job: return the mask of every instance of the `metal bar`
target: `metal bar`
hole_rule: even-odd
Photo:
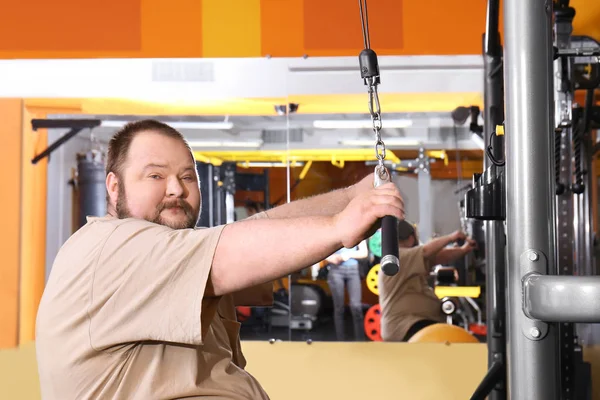
[[[208,182],[206,183],[208,186],[208,196],[209,208],[208,206],[209,220],[208,227],[212,227],[215,226],[214,203],[215,198],[214,189],[216,185],[215,179],[215,168],[212,164],[208,164]]]
[[[576,48],[558,49],[558,55],[561,56],[573,57],[576,56],[600,56],[600,49],[593,47],[588,48]]]
[[[600,323],[600,276],[564,276],[531,274],[523,280],[524,312],[531,318],[551,322]]]
[[[37,164],[41,160],[48,156],[57,149],[63,144],[78,134],[83,128],[72,128],[71,130],[62,136],[53,143],[41,153],[37,155],[31,160],[32,164]]]
[[[100,126],[102,121],[98,119],[32,119],[31,122],[32,128],[34,131],[40,129],[61,129],[68,128],[91,129]]]
[[[35,131],[39,129],[63,129],[68,128],[71,130],[62,136],[53,143],[44,151],[32,159],[32,164],[37,164],[39,161],[48,156],[60,146],[75,136],[82,130],[87,128],[91,129],[100,125],[102,120],[92,119],[32,119],[31,122],[32,129]]]
[[[560,141],[555,148],[555,173],[558,178],[556,182],[556,212],[555,227],[557,235],[556,257],[557,263],[551,267],[550,273],[556,275],[572,276],[574,272],[577,242],[577,213],[573,211],[577,200],[573,192],[573,144],[573,107],[574,87],[572,77],[573,58],[567,57],[560,57],[553,62],[554,83],[554,101],[555,133]],[[572,374],[575,370],[574,365],[573,353],[575,345],[575,329],[573,324],[568,321],[557,326],[558,332],[561,400],[572,400],[574,380]],[[574,9],[564,3],[554,8],[554,45],[559,51],[570,48],[573,28],[572,23],[575,14]]]
[[[487,4],[486,23],[486,30],[484,38],[484,54],[491,56],[499,56],[499,51],[500,38],[499,29],[499,24],[500,4],[499,0],[488,0]]]
[[[507,261],[508,371],[508,397],[513,400],[559,400],[559,375],[556,326],[529,319],[523,312],[522,277],[530,273],[548,274],[548,265],[554,265],[554,226],[547,221],[554,221],[553,185],[548,176],[548,171],[552,171],[550,139],[553,131],[552,88],[552,40],[551,21],[552,3],[545,0],[504,0],[504,26],[505,42],[504,63],[506,118],[506,161]]]
[[[498,386],[504,378],[505,372],[505,367],[501,361],[498,361],[491,364],[489,368],[487,373],[472,396],[470,400],[484,400],[486,399],[491,400],[494,396],[494,388]]]
[[[263,171],[264,187],[264,207],[265,211],[271,208],[270,205],[270,180],[269,169],[264,169]]]
[[[433,211],[431,199],[431,178],[428,159],[425,154],[423,149],[420,149],[417,161],[419,165],[417,170],[418,182],[419,214],[419,221],[418,226],[419,234],[419,238],[422,242],[426,242],[431,239],[433,232],[433,228],[432,213]]]
[[[506,272],[505,259],[505,238],[504,225],[502,221],[485,221],[486,287],[486,309],[487,331],[488,365],[488,375],[495,377],[489,382],[482,382],[481,387],[492,382],[494,386],[484,391],[490,400],[506,400],[506,365],[505,276]],[[504,159],[504,141],[503,136],[492,135],[497,125],[504,124],[504,93],[502,48],[499,31],[499,0],[488,0],[487,6],[486,29],[483,46],[484,76],[484,135],[485,148],[491,147],[491,152],[496,160]],[[494,175],[498,176],[498,172],[486,151],[484,159],[484,170],[492,168]]]

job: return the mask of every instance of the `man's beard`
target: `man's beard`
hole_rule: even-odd
[[[168,203],[162,203],[158,205],[153,215],[143,218],[150,222],[155,223],[169,227],[173,229],[189,229],[195,227],[199,216],[199,212],[194,212],[192,206],[183,199],[177,199]],[[127,206],[127,199],[124,186],[121,183],[118,188],[118,198],[116,204],[116,211],[118,219],[131,218],[131,213]],[[180,207],[185,214],[185,218],[182,222],[171,221],[161,216],[163,210],[176,207]]]

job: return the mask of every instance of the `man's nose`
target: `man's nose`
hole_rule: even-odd
[[[171,177],[168,179],[167,188],[167,197],[184,197],[186,188],[185,187],[179,178],[175,177]]]

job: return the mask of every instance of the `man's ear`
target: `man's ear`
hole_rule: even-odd
[[[112,205],[116,205],[118,199],[119,185],[119,181],[117,176],[112,172],[108,172],[106,179],[106,187],[109,198]]]

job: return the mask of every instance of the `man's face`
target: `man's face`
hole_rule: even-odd
[[[187,147],[181,141],[153,132],[141,132],[132,141],[122,175],[119,179],[107,180],[109,193],[114,201],[118,218],[126,218],[130,217],[143,219],[175,229],[195,228],[199,215],[201,202],[197,172],[191,155]],[[110,183],[116,181],[117,185]]]

